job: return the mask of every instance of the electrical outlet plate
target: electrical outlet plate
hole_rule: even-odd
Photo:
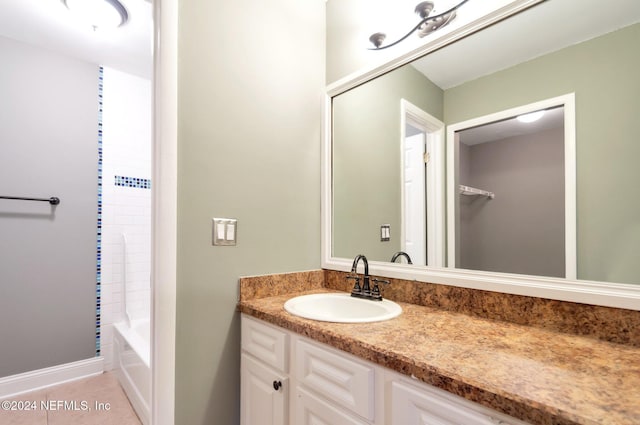
[[[212,245],[217,246],[235,246],[237,239],[237,219],[221,218],[212,218]]]

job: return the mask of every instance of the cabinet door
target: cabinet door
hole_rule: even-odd
[[[368,423],[356,418],[334,406],[322,400],[318,397],[300,388],[296,388],[295,409],[295,419],[293,423],[296,425],[368,425]]]
[[[499,420],[471,409],[461,403],[454,402],[448,397],[427,388],[417,388],[402,382],[391,382],[391,424],[396,425],[493,425],[504,423]]]
[[[288,392],[289,383],[288,378],[260,363],[243,352],[241,358],[241,425],[288,425]]]
[[[301,339],[296,339],[296,359],[295,374],[297,382],[321,395],[329,401],[337,404],[371,421],[375,419],[374,397],[375,375],[375,369],[373,365],[352,358],[336,350],[310,343]]]
[[[242,349],[267,365],[279,371],[288,372],[288,344],[289,338],[288,333],[281,329],[276,328],[258,320],[243,316],[241,322],[241,329]]]

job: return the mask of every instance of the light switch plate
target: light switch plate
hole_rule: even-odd
[[[235,246],[237,238],[237,219],[223,218],[212,218],[212,245],[217,246]]]
[[[390,241],[390,224],[382,224],[380,228],[380,239],[383,243],[384,242]]]

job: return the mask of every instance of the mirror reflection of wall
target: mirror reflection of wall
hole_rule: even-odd
[[[640,283],[640,265],[634,253],[640,245],[640,198],[631,196],[640,177],[636,159],[640,156],[640,145],[636,141],[640,126],[637,114],[640,109],[640,80],[636,75],[640,65],[640,50],[636,47],[640,36],[640,8],[636,2],[625,4],[626,11],[586,24],[582,33],[577,29],[583,19],[572,14],[572,27],[560,27],[570,36],[566,44],[549,43],[539,48],[536,43],[546,37],[531,37],[532,31],[527,28],[551,16],[562,16],[547,11],[556,7],[562,10],[562,2],[544,2],[538,6],[383,75],[333,98],[332,169],[333,175],[332,256],[348,259],[361,252],[378,261],[386,261],[400,247],[395,245],[401,225],[400,200],[401,175],[399,170],[400,140],[399,99],[406,98],[448,125],[569,93],[575,93],[576,168],[576,270],[577,279],[625,283]],[[391,222],[391,245],[380,244],[378,226]],[[519,268],[515,273],[555,276],[565,276],[554,271],[534,272]],[[357,104],[361,109],[348,107],[355,92],[361,95]],[[561,233],[563,229],[546,220],[550,233]],[[448,248],[447,264],[461,262]],[[491,67],[482,68],[478,64],[488,55]],[[410,84],[421,79],[428,91]],[[464,268],[481,269],[477,263],[465,263]],[[501,199],[499,190],[487,188],[496,193],[496,201]],[[493,271],[492,266],[483,269]]]
[[[640,264],[631,257],[640,242],[640,228],[639,224],[640,204],[637,197],[631,196],[640,177],[637,159],[640,154],[640,146],[636,141],[640,126],[637,116],[640,106],[640,80],[636,76],[640,61],[640,50],[636,47],[640,36],[640,23],[626,27],[449,89],[445,91],[445,123],[458,122],[542,99],[575,92],[576,124],[576,175],[577,279],[626,283],[640,283]]]
[[[456,231],[459,235],[456,247],[456,264],[458,268],[557,277],[565,277],[565,184],[563,107],[546,111],[542,118],[534,122],[521,122],[517,117],[456,132],[459,139],[459,152],[457,168],[459,221]]]
[[[351,258],[364,252],[370,260],[390,261],[395,252],[402,250],[401,239],[401,148],[400,143],[402,123],[401,105],[403,99],[436,119],[442,119],[442,90],[435,85],[409,64],[390,73],[333,98],[333,163],[332,167],[333,179],[333,256]],[[379,227],[389,223],[391,232],[389,241],[381,241]]]

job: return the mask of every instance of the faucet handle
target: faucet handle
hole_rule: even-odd
[[[380,289],[378,284],[381,283],[387,285],[391,284],[389,280],[375,278],[370,279],[374,282],[374,285],[371,291],[371,298],[374,300],[381,301],[382,299]]]
[[[360,277],[356,274],[352,274],[354,275],[349,275],[345,278],[355,280],[355,283],[353,288],[351,292],[351,295],[356,297],[361,295],[362,293],[362,289],[360,286],[359,281],[360,283]]]

